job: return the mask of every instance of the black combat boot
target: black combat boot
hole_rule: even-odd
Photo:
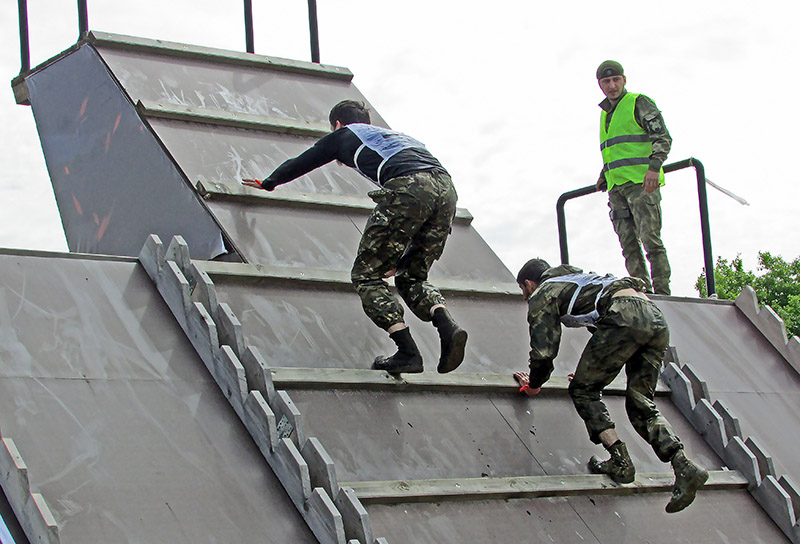
[[[672,458],[671,462],[676,477],[672,492],[672,497],[667,505],[665,509],[667,513],[673,513],[681,511],[691,504],[695,498],[698,489],[704,485],[709,476],[707,471],[686,457],[683,449],[679,449]]]
[[[610,454],[610,458],[602,462],[597,456],[592,456],[589,461],[588,466],[591,472],[597,474],[605,474],[611,477],[615,482],[624,484],[633,482],[635,478],[635,468],[627,450],[625,443],[619,440],[612,445],[606,448]]]
[[[376,357],[371,368],[377,370],[383,370],[393,374],[404,373],[419,373],[423,372],[423,362],[416,344],[411,336],[410,329],[404,328],[389,335],[398,347],[398,351],[393,356],[380,356]]]
[[[453,319],[445,307],[439,307],[434,312],[432,316],[433,325],[437,328],[440,337],[441,351],[440,359],[437,369],[438,373],[447,373],[456,369],[463,361],[467,336],[467,332],[458,325]]]

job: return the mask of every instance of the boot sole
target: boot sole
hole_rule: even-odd
[[[374,370],[384,371],[390,374],[411,373],[422,373],[424,369],[423,364],[415,364],[400,366],[389,368],[382,368],[378,363],[381,358],[377,357],[372,366],[371,369]]]
[[[707,471],[699,474],[690,482],[684,495],[677,501],[668,503],[665,509],[666,513],[676,513],[688,507],[695,499],[697,491],[705,484],[709,477]]]
[[[467,332],[462,329],[458,329],[453,335],[451,341],[451,348],[447,356],[440,361],[437,368],[438,373],[442,374],[451,372],[460,366],[463,361],[465,353],[465,348],[468,336]]]
[[[606,475],[610,478],[617,483],[622,484],[629,484],[635,482],[635,474],[629,478],[623,479],[619,479],[607,473],[600,470],[599,467],[601,460],[595,456],[592,456],[587,464],[590,472],[594,474],[602,475]]]

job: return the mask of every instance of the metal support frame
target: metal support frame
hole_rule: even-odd
[[[18,0],[20,47],[21,68],[20,75],[30,71],[30,49],[27,0]],[[316,0],[308,0],[310,41],[312,63],[320,64],[320,53],[317,8]],[[252,0],[244,0],[244,17],[246,48],[247,53],[254,53],[254,32]],[[88,11],[88,0],[78,0],[78,20],[79,32],[78,41],[84,39],[89,32]]]
[[[694,167],[696,173],[703,248],[707,291],[707,297],[716,297],[713,258],[711,243],[705,174],[703,165],[696,157],[683,160],[663,166],[664,173],[671,172],[685,168]],[[592,185],[564,193],[557,200],[557,219],[561,260],[562,264],[569,264],[566,228],[566,222],[564,208],[567,201],[599,191],[595,185]]]
[[[310,40],[311,50],[312,63],[320,63],[319,38],[316,0],[308,0],[309,20]]]
[[[246,49],[247,53],[254,53],[254,40],[253,19],[252,0],[244,0],[244,19],[245,27]]]
[[[18,0],[19,26],[20,38],[21,74],[27,72],[30,68],[30,57],[29,38],[28,27],[27,4],[26,0]]]
[[[89,30],[88,15],[88,11],[87,0],[78,0],[78,15],[79,31],[78,42],[82,39],[87,35]]]

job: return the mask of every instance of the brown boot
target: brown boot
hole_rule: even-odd
[[[597,474],[605,474],[611,477],[615,482],[625,484],[634,482],[635,476],[635,468],[627,450],[625,443],[619,440],[607,448],[610,454],[610,458],[602,462],[597,456],[592,456],[589,461],[588,466],[591,472]]]
[[[419,373],[423,372],[423,362],[417,346],[412,337],[409,328],[404,328],[389,335],[398,347],[398,351],[393,356],[382,356],[376,357],[371,368],[377,370],[383,370],[392,374],[405,373]]]
[[[681,511],[690,505],[693,501],[699,488],[703,486],[708,479],[709,476],[707,471],[686,457],[683,449],[677,451],[671,461],[676,477],[672,492],[672,497],[667,505],[665,509],[667,513],[673,513]]]

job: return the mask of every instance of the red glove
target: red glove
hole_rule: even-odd
[[[541,391],[541,388],[531,389],[529,383],[529,373],[521,371],[513,373],[514,378],[520,386],[519,392],[524,394],[528,396],[533,396],[537,394]]]

